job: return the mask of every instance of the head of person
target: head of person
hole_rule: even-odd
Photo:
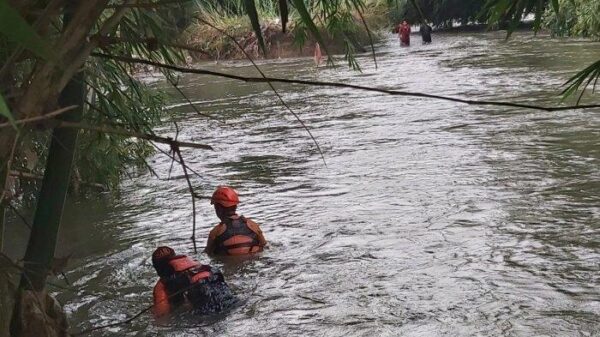
[[[175,250],[170,247],[166,246],[161,246],[154,251],[152,255],[152,263],[157,273],[161,277],[168,277],[173,271],[172,267],[169,265],[169,261],[176,256]]]
[[[402,23],[402,25],[408,25],[408,22],[405,20],[403,20]]]
[[[237,205],[239,204],[239,198],[238,194],[236,190],[230,187],[226,186],[219,186],[213,194],[211,198],[211,202],[214,206],[216,214],[222,221],[227,218],[231,216],[236,214]]]

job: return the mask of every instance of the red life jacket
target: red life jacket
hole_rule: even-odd
[[[225,223],[226,230],[220,235],[215,238],[215,253],[221,255],[240,255],[258,252],[262,251],[257,233],[250,229],[247,224],[247,220],[242,216],[236,219],[229,218]]]

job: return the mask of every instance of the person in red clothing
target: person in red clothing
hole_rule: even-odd
[[[153,313],[156,318],[165,318],[175,307],[186,306],[202,314],[219,312],[235,303],[235,298],[225,282],[222,274],[217,269],[207,265],[203,265],[187,256],[183,255],[176,255],[173,249],[167,246],[157,247],[152,256],[152,263],[160,278],[155,285],[153,292]]]
[[[216,214],[221,222],[210,231],[205,250],[208,254],[223,255],[247,255],[261,252],[267,243],[259,226],[255,222],[236,213],[237,206],[239,203],[239,197],[237,191],[230,187],[226,186],[219,186],[212,195],[211,202],[214,206]]]
[[[404,20],[398,27],[398,32],[400,40],[401,46],[409,46],[410,44],[410,40],[411,28],[409,24],[408,24],[406,20]]]

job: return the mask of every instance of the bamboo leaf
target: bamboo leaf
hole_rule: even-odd
[[[260,49],[262,50],[265,57],[267,52],[265,46],[260,25],[258,14],[254,0],[244,0],[244,5],[246,12],[250,19],[251,23],[259,44]]]
[[[371,47],[372,55],[374,63],[376,69],[378,68],[376,56],[374,46],[372,35],[369,27],[362,13],[361,5],[361,1],[354,1],[353,4],[360,18],[362,23],[365,28],[368,35],[369,41]],[[424,20],[423,23],[425,23]]]
[[[558,14],[559,12],[559,1],[557,0],[552,0],[552,3],[554,11]]]
[[[538,0],[536,6],[535,18],[534,25],[534,30],[536,34],[539,30],[541,26],[541,21],[543,13],[544,7],[544,0]]]
[[[288,7],[287,0],[279,0],[279,7],[281,19],[282,29],[283,33],[285,33],[289,15],[289,11]]]
[[[2,95],[0,95],[0,116],[2,116],[8,119],[15,129],[17,129],[14,118],[13,117]]]
[[[294,6],[298,12],[302,20],[306,25],[310,31],[313,36],[317,41],[323,48],[330,59],[331,57],[329,52],[319,31],[311,17],[305,5],[303,0],[291,0]]]
[[[599,60],[579,72],[569,79],[564,85],[568,85],[562,93],[563,95],[563,100],[570,96],[574,94],[577,90],[582,89],[582,95],[579,96],[577,103],[578,104],[586,88],[591,82],[593,80],[597,81],[600,76],[600,60]],[[595,90],[595,83],[591,90]],[[583,85],[586,78],[588,81]]]
[[[7,0],[0,0],[0,35],[20,45],[29,50],[39,57],[46,59],[51,58],[52,54],[51,50],[48,45],[22,17],[15,9],[8,4]]]

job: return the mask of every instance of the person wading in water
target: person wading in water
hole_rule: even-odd
[[[410,26],[405,19],[398,27],[398,32],[401,45],[402,46],[409,46],[410,44],[410,38],[411,30]]]
[[[216,214],[221,222],[210,231],[205,250],[208,254],[237,256],[242,255],[247,255],[262,252],[267,243],[259,226],[255,222],[236,213],[236,209],[239,202],[239,198],[238,194],[233,188],[225,186],[219,186],[213,194],[211,200],[211,204],[213,204]]]
[[[208,265],[203,265],[187,256],[183,255],[177,255],[173,249],[167,246],[157,247],[152,256],[152,263],[159,277],[153,291],[153,315],[161,321],[165,320],[174,309],[180,307],[186,307],[200,314],[207,314],[219,312],[230,307],[237,301],[227,285],[221,272],[215,268]]]
[[[431,35],[432,30],[431,26],[427,25],[426,23],[422,23],[420,27],[420,33],[422,37],[423,44],[428,44],[432,42]]]

